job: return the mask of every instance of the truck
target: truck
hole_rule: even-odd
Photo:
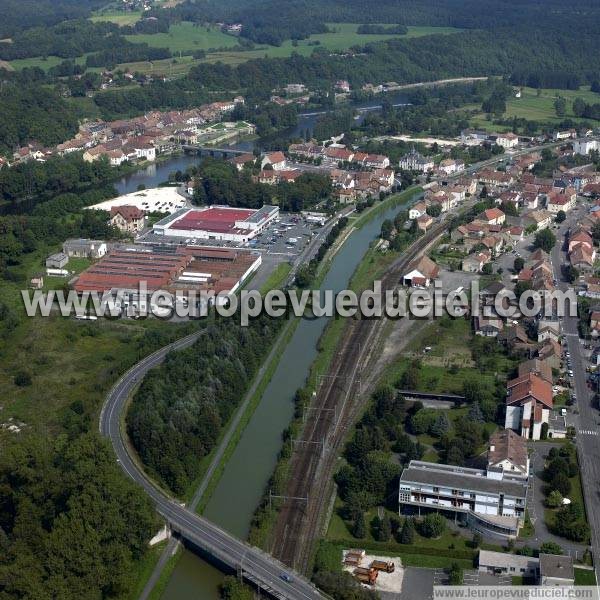
[[[393,573],[395,570],[395,565],[393,561],[373,560],[371,564],[371,568],[376,570],[388,573]]]
[[[362,583],[366,583],[370,585],[374,585],[376,581],[378,576],[378,572],[376,569],[363,567],[359,567],[354,570],[354,576]]]

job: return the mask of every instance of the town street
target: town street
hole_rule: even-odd
[[[591,531],[591,544],[594,558],[596,577],[600,577],[600,494],[600,439],[598,423],[600,419],[598,412],[592,405],[592,394],[588,388],[586,380],[586,360],[583,354],[582,340],[578,336],[577,317],[565,316],[563,320],[563,335],[566,341],[566,348],[570,354],[574,376],[572,380],[573,389],[576,394],[578,414],[570,413],[569,422],[576,428],[576,443],[587,516]],[[562,264],[566,262],[566,255],[563,249],[564,237],[570,224],[576,223],[576,215],[570,216],[557,232],[557,243],[552,252],[552,260],[556,279],[561,290],[568,290],[568,284],[563,280]]]

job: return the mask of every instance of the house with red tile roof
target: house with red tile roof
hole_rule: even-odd
[[[541,439],[542,425],[548,423],[550,412],[553,407],[552,385],[534,373],[530,372],[525,375],[512,380],[507,383],[505,428],[513,430],[524,438],[537,440]]]
[[[504,212],[499,209],[495,207],[494,208],[486,209],[478,218],[483,221],[491,225],[502,225],[505,221],[506,217]]]
[[[277,151],[265,155],[262,160],[260,168],[264,170],[267,165],[270,165],[273,170],[284,170],[287,164],[285,156],[283,152]]]

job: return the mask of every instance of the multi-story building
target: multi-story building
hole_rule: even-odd
[[[426,157],[413,149],[410,152],[402,157],[399,162],[399,168],[405,170],[426,173],[433,170],[435,166],[434,160],[430,157]]]
[[[516,537],[524,521],[527,492],[527,478],[518,473],[507,472],[501,468],[491,466],[486,470],[412,460],[402,473],[399,485],[399,500],[400,512],[419,513],[433,509],[451,514],[455,518],[465,522],[470,528],[486,535],[504,539]]]

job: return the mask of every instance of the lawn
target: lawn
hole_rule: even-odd
[[[574,570],[575,578],[575,585],[594,586],[596,585],[596,578],[594,570],[589,569],[577,568],[577,566]]]
[[[440,538],[434,539],[426,538],[416,533],[413,544],[407,546],[397,543],[393,538],[388,542],[377,542],[373,536],[370,525],[377,513],[377,509],[371,509],[365,516],[367,527],[367,536],[363,539],[357,539],[353,537],[349,529],[349,524],[343,520],[339,514],[339,509],[342,504],[340,500],[336,498],[336,505],[329,524],[326,538],[329,543],[347,548],[364,548],[385,556],[401,556],[404,565],[437,568],[449,567],[451,563],[456,561],[465,568],[472,567],[472,558],[475,552],[470,543],[471,536],[466,537],[461,535],[458,531],[448,528]],[[386,512],[390,518],[398,518],[397,514],[388,510]],[[500,550],[500,547],[493,547],[494,550]]]
[[[130,35],[125,38],[134,43],[146,43],[152,47],[168,48],[174,53],[197,50],[219,49],[238,45],[238,38],[224,33],[216,26],[200,25],[189,22],[183,22],[171,25],[168,33],[144,34]]]

